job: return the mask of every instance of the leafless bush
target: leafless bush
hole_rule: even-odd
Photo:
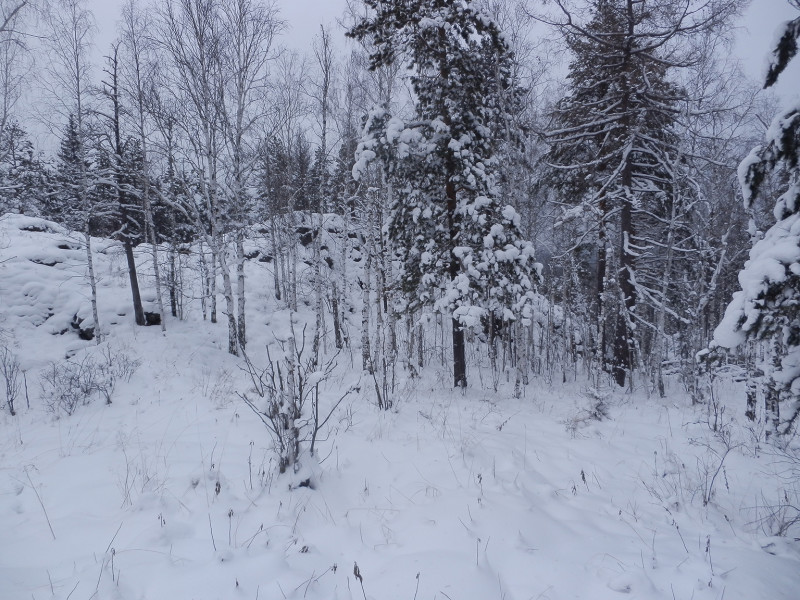
[[[62,412],[70,416],[79,406],[89,404],[98,397],[103,399],[106,404],[111,404],[114,391],[119,381],[128,381],[141,363],[123,351],[115,349],[110,346],[104,346],[100,351],[100,356],[96,358],[91,354],[86,354],[80,359],[70,359],[57,363],[51,363],[43,375],[41,382],[43,397],[49,409],[54,412]]]
[[[790,488],[785,488],[775,500],[768,499],[762,492],[761,503],[755,508],[756,518],[755,523],[767,536],[789,536],[791,532],[800,527],[800,491],[795,485]]]
[[[80,360],[71,360],[50,364],[42,376],[41,382],[43,397],[49,409],[53,412],[62,412],[70,416],[80,405],[90,403],[94,395],[96,386],[96,366],[88,355]]]
[[[216,371],[204,371],[196,382],[195,387],[196,391],[203,397],[208,399],[215,405],[219,407],[227,405],[235,395],[235,388],[233,375],[229,369],[222,368]]]
[[[101,349],[101,359],[99,363],[103,371],[112,374],[116,381],[120,381],[129,382],[132,376],[138,369],[141,364],[140,360],[134,358],[124,350],[110,345],[104,345]]]
[[[319,366],[312,353],[305,351],[305,327],[299,345],[292,323],[288,339],[276,341],[281,357],[273,358],[268,345],[266,352],[267,358],[266,367],[258,367],[245,355],[245,369],[250,376],[252,384],[251,392],[256,394],[260,400],[253,400],[246,393],[239,395],[264,424],[269,432],[279,457],[279,472],[283,473],[290,469],[299,469],[300,442],[309,442],[309,452],[313,456],[316,450],[316,444],[320,434],[341,402],[358,388],[348,388],[322,415],[320,403],[323,399],[325,383],[329,380],[336,366],[335,356]]]
[[[725,464],[726,459],[730,453],[741,447],[742,443],[733,443],[730,437],[716,436],[723,443],[719,445],[715,444],[708,440],[689,440],[694,445],[700,446],[708,450],[705,454],[697,457],[697,471],[701,489],[704,506],[708,505],[714,497],[717,482],[722,481],[727,489],[729,488]]]
[[[761,501],[754,509],[755,518],[752,524],[757,525],[766,535],[785,536],[793,535],[796,539],[800,533],[800,449],[793,447],[771,449],[773,459],[770,465],[774,475],[780,483],[780,489],[774,498],[768,497],[762,492]]]
[[[609,417],[609,401],[611,397],[611,393],[606,391],[601,391],[591,387],[582,394],[587,400],[587,405],[579,410],[573,415],[564,421],[565,427],[572,438],[577,437],[579,430],[587,426],[592,422],[603,421]]]
[[[21,390],[20,373],[20,364],[16,355],[5,345],[0,346],[0,372],[3,376],[5,384],[6,404],[12,416],[16,415],[15,408],[15,402]]]

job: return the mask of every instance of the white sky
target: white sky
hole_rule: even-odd
[[[776,39],[776,33],[782,23],[798,16],[798,11],[790,6],[786,0],[753,0],[741,23],[741,29],[738,33],[735,51],[739,56],[747,74],[758,81],[763,81],[767,57]],[[796,57],[780,79],[774,89],[782,98],[787,99],[800,93],[800,57]]]
[[[753,0],[740,24],[735,51],[742,61],[746,73],[752,78],[760,81],[763,76],[765,60],[775,37],[775,32],[781,23],[797,16],[797,11],[789,5],[787,0]],[[290,28],[281,41],[289,47],[302,51],[309,47],[321,24],[330,25],[334,27],[345,6],[345,0],[275,0],[283,18],[289,23]],[[116,24],[123,0],[89,0],[97,18],[98,30],[96,42],[98,56],[103,57],[115,36]],[[800,59],[796,59],[788,73],[783,76],[776,89],[780,96],[787,98],[800,92]],[[338,45],[343,44],[341,31],[333,37]]]
[[[342,14],[345,6],[345,0],[274,0],[281,16],[289,25],[289,29],[283,37],[282,43],[290,47],[301,51],[310,46],[314,36],[318,34],[320,25],[335,27],[337,18]],[[98,53],[105,54],[116,36],[116,23],[120,15],[123,0],[88,0],[88,5],[94,11],[98,27],[96,42]],[[341,35],[337,35],[338,41],[341,42]]]

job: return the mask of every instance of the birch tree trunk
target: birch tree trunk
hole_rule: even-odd
[[[246,347],[245,295],[245,267],[244,244],[244,233],[242,229],[238,229],[235,234],[237,281],[237,335],[240,348],[243,352]]]
[[[363,276],[361,280],[362,298],[361,337],[362,353],[362,369],[373,374],[373,367],[371,358],[370,339],[371,290],[372,272],[372,241],[371,212],[368,207],[367,212],[366,226],[364,232],[364,242],[362,245],[362,252],[364,259],[364,265]]]
[[[87,162],[87,142],[86,119],[88,112],[88,82],[89,64],[88,55],[94,23],[93,17],[81,0],[62,0],[47,16],[48,35],[45,40],[49,53],[50,63],[45,67],[50,76],[49,89],[55,104],[53,111],[74,120],[77,130],[77,147],[75,151],[78,168],[75,190],[78,206],[74,208],[80,212],[81,222],[86,250],[87,269],[91,294],[91,306],[95,330],[95,339],[98,344],[102,341],[102,332],[98,309],[96,276],[93,261],[90,226],[93,210]]]

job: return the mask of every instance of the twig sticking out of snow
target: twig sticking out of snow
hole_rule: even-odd
[[[366,595],[364,588],[363,582],[363,578],[360,572],[358,565],[354,561],[354,568],[353,573],[355,577],[359,582],[361,586],[362,590],[362,594],[364,595],[364,600],[367,600]]]
[[[56,536],[52,527],[52,525],[42,500],[38,492],[31,479],[28,471],[26,466],[25,473],[30,485],[34,492],[46,518],[48,525],[52,535],[53,539],[56,540]]]

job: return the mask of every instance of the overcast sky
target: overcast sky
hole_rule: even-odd
[[[744,16],[737,37],[736,51],[740,58],[747,74],[760,82],[764,76],[767,57],[776,41],[776,34],[781,24],[798,16],[798,11],[789,5],[787,0],[753,0]],[[785,100],[800,93],[800,57],[797,57],[776,86],[776,90]]]
[[[775,32],[780,24],[797,16],[797,11],[789,5],[787,0],[753,0],[740,24],[735,51],[741,60],[747,74],[754,79],[761,80],[767,55],[774,40]],[[285,45],[302,51],[309,47],[321,24],[335,26],[345,6],[345,0],[275,0],[281,14],[291,27],[282,40]],[[89,0],[97,18],[98,32],[96,41],[98,56],[104,55],[116,34],[116,25],[123,0]],[[780,81],[777,91],[785,99],[800,92],[800,59],[796,59],[791,69]],[[334,36],[337,44],[343,44],[342,34],[339,30]]]
[[[341,16],[345,6],[345,0],[274,0],[281,16],[290,26],[282,41],[285,45],[301,50],[309,46],[314,36],[318,33],[321,24],[336,26],[336,19]],[[105,53],[116,35],[116,24],[119,19],[123,0],[88,0],[90,6],[94,11],[98,27],[96,42],[98,49]],[[335,37],[341,40],[342,34],[338,33]]]

